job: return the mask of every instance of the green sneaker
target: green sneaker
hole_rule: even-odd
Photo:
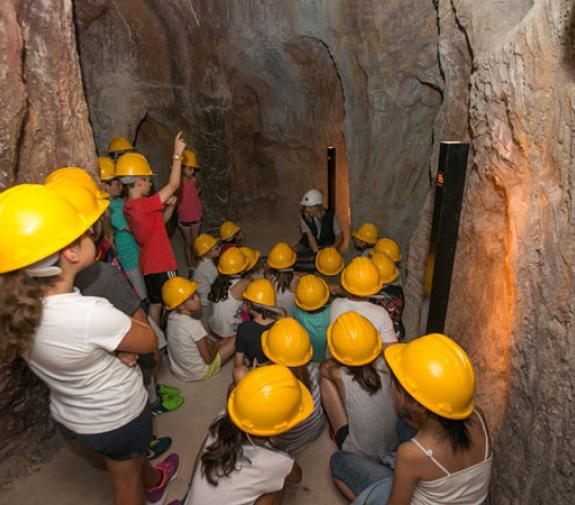
[[[161,415],[167,412],[171,412],[177,410],[184,403],[184,399],[180,396],[164,396],[161,402],[159,401],[152,409],[152,415],[157,416]]]
[[[158,395],[164,396],[178,396],[181,394],[181,390],[179,388],[162,384],[156,384],[156,391]]]

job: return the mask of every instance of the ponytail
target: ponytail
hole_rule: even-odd
[[[362,366],[348,366],[347,368],[353,377],[353,380],[358,383],[360,387],[371,395],[375,394],[382,386],[381,378],[375,366],[374,362],[372,362]]]
[[[218,274],[218,275],[211,287],[210,292],[208,296],[208,300],[214,303],[227,300],[231,283],[230,276],[222,274]]]
[[[270,268],[269,273],[270,276],[275,289],[280,293],[290,290],[290,286],[294,276],[293,270],[281,270]]]
[[[246,444],[248,440],[246,434],[237,427],[231,420],[228,414],[224,414],[213,422],[209,429],[209,434],[214,440],[205,450],[201,457],[201,472],[211,486],[217,486],[220,478],[228,477],[233,471],[237,470],[236,466],[241,460],[252,463],[248,458],[243,455],[243,450],[242,446]]]
[[[42,299],[44,295],[45,288],[53,282],[53,278],[34,278],[27,276],[23,271],[19,270],[0,275],[0,360],[6,362],[11,361],[18,356],[23,356],[31,350],[36,329],[40,323],[42,315]]]

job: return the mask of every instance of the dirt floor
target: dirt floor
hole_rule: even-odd
[[[52,460],[40,467],[38,471],[17,481],[13,488],[2,494],[2,502],[24,505],[110,505],[112,501],[111,484],[100,462],[79,453],[67,444]],[[212,420],[224,408],[226,391],[231,379],[231,366],[229,362],[217,376],[204,383],[189,384],[180,382],[172,376],[167,366],[162,367],[161,382],[181,387],[185,402],[179,410],[165,414],[155,419],[155,432],[157,436],[171,436],[173,440],[172,450],[180,454],[181,462],[179,477],[169,486],[166,503],[185,495],[191,476],[194,459]],[[348,503],[337,492],[329,476],[329,458],[335,447],[329,440],[326,426],[320,438],[296,457],[303,470],[303,480],[298,486],[288,487],[283,504],[314,505],[328,504],[335,505]],[[264,254],[278,240],[293,241],[297,236],[297,229],[292,233],[278,233],[277,226],[261,224],[257,226],[245,226],[246,245],[261,248]],[[172,240],[182,270],[182,247],[177,232]]]

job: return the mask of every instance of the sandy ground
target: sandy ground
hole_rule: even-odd
[[[38,471],[17,481],[12,489],[3,494],[1,502],[25,505],[108,505],[112,503],[111,483],[100,461],[89,458],[66,445],[52,460],[40,467]],[[185,495],[190,479],[194,460],[212,419],[224,408],[226,391],[231,379],[231,366],[229,362],[218,375],[204,383],[186,384],[173,378],[166,364],[161,373],[161,381],[181,388],[186,403],[175,412],[165,414],[155,419],[155,431],[157,436],[171,436],[173,440],[172,450],[181,456],[180,476],[169,486],[166,503]],[[328,437],[326,425],[321,437],[296,457],[303,469],[303,480],[298,486],[288,487],[283,504],[314,505],[328,504],[335,505],[348,503],[337,492],[329,476],[329,458],[334,448]],[[246,245],[261,248],[265,254],[276,241],[283,240],[291,242],[297,238],[297,229],[287,233],[278,230],[275,223],[265,223],[251,224],[241,223],[245,230]],[[182,261],[182,247],[177,232],[173,240],[181,270],[185,271]]]

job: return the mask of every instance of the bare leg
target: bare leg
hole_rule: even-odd
[[[249,370],[245,365],[241,365],[239,366],[234,368],[233,373],[232,371],[232,376],[235,383],[237,385],[242,378],[249,372]]]
[[[234,355],[236,350],[235,347],[235,335],[224,339],[219,342],[218,350],[221,360],[222,365],[230,359]]]
[[[193,266],[192,245],[193,247],[192,236],[192,230],[190,227],[186,227],[178,226],[183,238],[184,242],[184,247],[185,257],[188,268],[190,268]]]
[[[349,500],[351,501],[355,501],[357,497],[349,488],[345,483],[337,479],[333,479],[334,482],[339,491]]]
[[[322,404],[334,433],[336,433],[342,427],[348,424],[348,418],[344,403],[338,392],[336,385],[330,380],[322,376],[320,383],[320,391]]]
[[[195,241],[195,239],[199,236],[201,227],[201,222],[200,222],[193,224],[190,229],[191,234],[190,241],[190,248],[189,248],[191,260],[190,266],[195,267],[195,259],[196,261],[195,255],[193,249],[193,245]]]
[[[161,327],[161,318],[162,306],[161,304],[151,303],[149,306],[149,317],[151,317],[158,326],[159,327]]]
[[[145,457],[142,456],[138,458],[120,461],[113,460],[105,458],[106,465],[110,474],[112,480],[114,491],[114,505],[144,505],[145,501],[145,487],[151,487],[158,483],[161,478],[161,472],[151,468],[149,464],[145,461]],[[148,486],[148,480],[153,483]],[[146,464],[149,470],[145,470]]]

